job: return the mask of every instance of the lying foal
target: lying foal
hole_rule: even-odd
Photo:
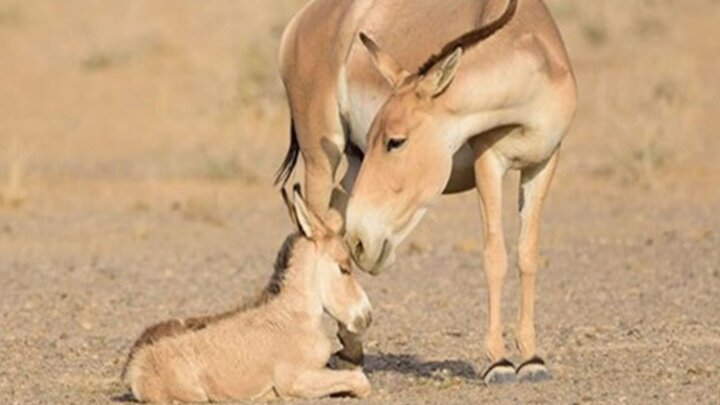
[[[132,348],[123,377],[137,400],[151,402],[218,402],[262,397],[301,398],[316,398],[339,393],[348,393],[358,397],[368,396],[372,388],[362,370],[344,371],[327,369],[326,365],[331,355],[331,342],[324,332],[321,323],[324,310],[354,333],[362,333],[371,323],[371,307],[365,292],[352,275],[350,258],[342,241],[338,235],[341,224],[328,225],[307,209],[297,189],[292,203],[284,196],[300,232],[287,239],[276,260],[275,271],[258,304],[252,307],[209,317],[170,321],[148,328]]]

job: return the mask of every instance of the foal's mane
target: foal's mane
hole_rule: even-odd
[[[294,233],[287,237],[277,255],[274,264],[274,271],[268,283],[261,294],[258,300],[256,301],[255,306],[261,305],[267,302],[281,293],[284,285],[285,278],[290,267],[290,263],[293,257],[297,243],[303,237],[298,233]]]
[[[480,27],[461,36],[446,44],[439,53],[433,55],[417,70],[417,75],[422,76],[428,73],[432,67],[445,58],[451,55],[456,49],[460,48],[464,51],[476,45],[494,34],[508,24],[512,19],[516,13],[518,5],[518,0],[509,0],[508,6],[503,14],[496,20],[484,26]]]

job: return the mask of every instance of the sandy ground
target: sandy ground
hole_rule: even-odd
[[[302,1],[234,2],[121,2],[73,1],[64,6],[54,1],[0,1],[0,403],[122,403],[126,392],[118,377],[129,347],[145,326],[161,319],[226,310],[261,288],[270,274],[275,253],[290,228],[277,192],[270,187],[270,178],[285,149],[287,116],[273,69],[278,33]],[[720,403],[720,152],[718,87],[720,2],[711,0],[574,2],[551,1],[574,60],[581,89],[581,105],[546,210],[543,238],[543,264],[538,283],[537,320],[539,345],[556,378],[547,384],[485,387],[478,375],[486,365],[482,346],[487,292],[482,268],[480,218],[474,193],[443,198],[402,248],[396,267],[378,277],[360,276],[376,308],[374,324],[367,337],[367,370],[375,391],[368,400],[328,399],[316,403],[669,403]],[[517,178],[508,178],[506,222],[511,247],[517,230],[515,194]],[[511,271],[505,294],[505,318],[516,319],[519,282]],[[511,347],[513,323],[507,325],[507,343]]]

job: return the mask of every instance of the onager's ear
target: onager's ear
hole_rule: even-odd
[[[362,31],[360,34],[360,39],[370,54],[375,65],[378,70],[391,85],[394,88],[401,84],[406,78],[410,76],[410,73],[406,70],[392,57],[379,48],[377,44]]]
[[[423,76],[417,86],[416,91],[419,96],[426,99],[433,98],[444,92],[451,83],[456,75],[460,60],[463,53],[462,48],[458,47],[453,53],[438,62],[429,70],[427,74]]]

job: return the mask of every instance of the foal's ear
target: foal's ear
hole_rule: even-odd
[[[295,212],[293,204],[288,194],[287,190],[283,187],[282,189],[281,187],[281,194],[291,220],[293,224],[297,224],[297,217],[295,214]]]
[[[385,52],[371,39],[365,33],[361,32],[359,36],[362,42],[370,54],[375,65],[378,70],[391,85],[394,88],[400,85],[406,78],[410,76],[410,73],[401,66],[395,59]]]
[[[433,98],[444,92],[455,78],[463,52],[462,48],[458,47],[454,52],[436,63],[420,80],[416,89],[418,96],[428,99]]]
[[[316,234],[317,227],[313,225],[316,220],[314,215],[307,207],[301,193],[299,185],[295,185],[293,193],[293,197],[292,210],[294,219],[299,231],[307,238],[312,238]]]

